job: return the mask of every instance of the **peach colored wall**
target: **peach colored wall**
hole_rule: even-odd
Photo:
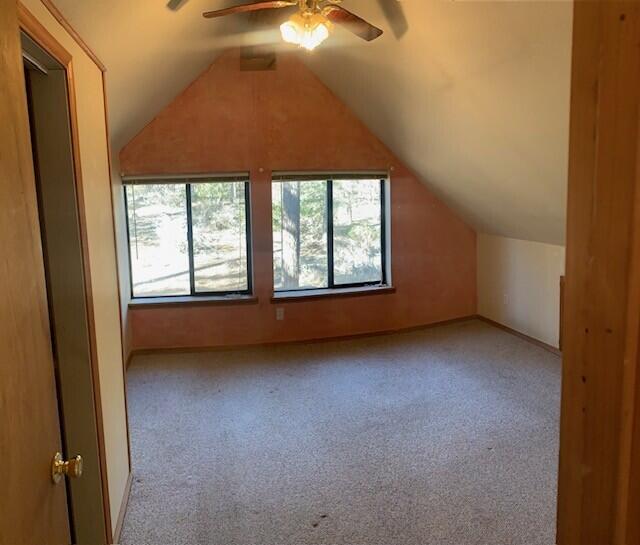
[[[121,171],[125,175],[181,174],[248,170],[251,175],[254,290],[260,301],[252,305],[224,306],[146,307],[130,308],[133,349],[204,347],[304,340],[400,329],[471,315],[476,313],[476,233],[441,202],[293,55],[281,56],[275,71],[245,72],[239,70],[239,52],[233,49],[220,57],[120,152]],[[397,292],[390,294],[272,304],[271,201],[271,172],[280,170],[299,171],[364,170],[391,170],[391,225],[392,279]],[[285,321],[276,321],[276,307],[285,307]]]

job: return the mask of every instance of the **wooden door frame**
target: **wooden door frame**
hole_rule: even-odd
[[[640,150],[640,3],[635,1],[592,0],[574,2],[574,17],[567,232],[566,297],[564,306],[563,371],[558,504],[558,543],[562,545],[611,544],[623,545],[640,542],[640,484],[640,413],[638,341],[640,330]]]
[[[102,487],[102,501],[106,532],[105,543],[111,543],[114,535],[110,511],[110,503],[104,432],[95,322],[93,307],[93,296],[87,232],[87,224],[84,203],[84,191],[80,153],[73,61],[73,57],[32,14],[28,9],[18,2],[18,21],[21,30],[64,67],[67,85],[73,167],[76,191],[76,206],[78,213],[82,260],[84,273],[84,293],[88,327],[91,369],[97,431],[97,440],[100,463],[100,471]]]
[[[637,347],[640,330],[640,158],[638,143],[640,135],[640,51],[636,45],[640,36],[640,6],[634,2],[597,0],[574,3],[572,110],[568,204],[567,262],[564,331],[563,381],[558,516],[558,541],[561,545],[596,543],[631,543],[640,541],[640,520],[632,515],[640,510],[640,354]],[[97,420],[100,431],[98,441],[101,457],[106,527],[112,533],[105,458],[96,347],[78,136],[72,57],[28,11],[18,3],[20,27],[67,69],[77,191],[83,249]],[[50,0],[42,1],[51,11]]]

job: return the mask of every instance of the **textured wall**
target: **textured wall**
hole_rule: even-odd
[[[565,258],[565,249],[561,246],[519,240],[481,234],[478,237],[478,310],[479,314],[558,348],[559,339],[560,277],[564,274]]]
[[[260,303],[254,305],[153,308],[131,308],[132,348],[200,347],[300,340],[399,329],[470,315],[476,312],[476,233],[430,193],[422,183],[293,55],[279,58],[277,71],[240,72],[238,51],[226,52],[148,125],[119,154],[122,174],[177,174],[250,170],[252,186],[252,215],[255,291]],[[351,170],[391,169],[392,273],[396,294],[272,304],[271,203],[271,170]],[[285,321],[276,321],[276,306],[285,308]]]

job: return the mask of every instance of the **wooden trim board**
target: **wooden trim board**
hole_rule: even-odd
[[[259,303],[259,297],[251,295],[245,295],[234,297],[210,297],[204,296],[166,297],[162,297],[142,299],[132,299],[127,306],[131,310],[141,310],[163,308],[183,308],[209,306],[226,306],[249,305],[255,305]]]
[[[259,348],[283,345],[309,344],[311,343],[316,344],[330,342],[334,342],[382,336],[399,333],[404,333],[425,330],[474,320],[479,317],[475,314],[458,318],[422,325],[376,332],[370,332],[345,336],[338,336],[292,341],[279,341],[239,345],[219,346],[185,347],[171,347],[147,349],[132,349],[130,356],[130,360],[139,355],[144,355],[168,353],[186,353],[213,352],[251,348]]]
[[[17,7],[20,28],[34,40],[43,49],[64,66],[67,67],[72,63],[72,56],[53,36],[42,24],[22,3],[18,2]]]
[[[560,350],[544,342],[527,335],[500,323],[480,315],[476,318],[493,326],[509,333],[535,345],[558,356],[562,355]]]
[[[341,288],[321,290],[305,290],[298,292],[292,291],[275,293],[270,299],[270,302],[274,304],[308,302],[306,301],[333,299],[350,298],[368,296],[390,295],[396,293],[396,288],[392,286],[375,286],[373,287],[367,287],[347,289]]]
[[[331,337],[297,341],[287,341],[224,346],[186,347],[175,347],[151,349],[135,349],[131,351],[127,359],[127,369],[135,356],[166,353],[186,353],[211,352],[249,348],[258,348],[286,344],[322,343],[382,336],[399,333],[418,331],[470,321],[478,320],[509,333],[557,356],[562,355],[559,349],[490,319],[480,315],[471,315],[463,317],[425,325],[399,329],[345,336]]]
[[[133,351],[129,351],[129,353],[127,354],[125,366],[125,371],[129,369],[131,362],[135,354]]]
[[[56,20],[61,25],[80,47],[91,59],[103,73],[107,70],[104,64],[87,44],[54,4],[53,0],[41,0],[42,3]]]
[[[565,276],[563,275],[560,279],[560,298],[559,321],[559,347],[560,351],[562,351],[564,339],[564,332],[563,334],[564,326],[564,315],[565,285]]]
[[[113,543],[120,543],[120,540],[125,516],[127,510],[130,497],[133,480],[133,472],[130,471],[127,480],[117,520],[114,528]]]
[[[637,393],[640,284],[640,148],[640,1],[593,0],[574,3],[566,265],[563,331],[563,367],[558,500],[557,544],[561,545],[638,543],[640,539],[639,488],[633,478],[640,466],[636,445],[640,439],[636,417],[640,404]]]

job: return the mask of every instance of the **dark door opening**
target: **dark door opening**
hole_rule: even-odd
[[[33,158],[52,341],[62,433],[63,459],[80,454],[83,459],[83,476],[67,480],[69,516],[73,543],[105,543],[108,539],[105,523],[104,496],[98,440],[98,425],[94,395],[94,379],[92,371],[86,284],[75,172],[66,69],[23,33],[22,42]]]

